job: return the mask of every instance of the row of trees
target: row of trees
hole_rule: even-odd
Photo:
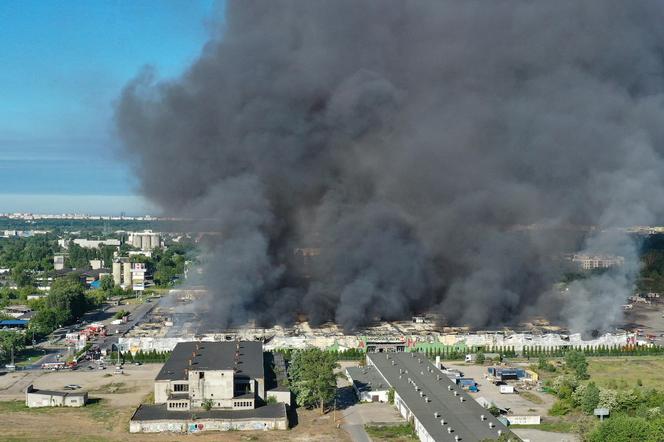
[[[659,355],[664,355],[664,347],[657,345],[645,346],[623,345],[625,346],[617,345],[610,346],[606,345],[600,345],[589,347],[567,347],[569,348],[536,346],[532,347],[524,347],[522,352],[523,356],[528,358],[544,356],[545,357],[563,357],[567,354],[572,351],[580,352],[586,356],[636,356]]]
[[[133,355],[129,352],[125,352],[121,353],[121,357],[122,361],[126,362],[157,363],[162,363],[167,361],[171,354],[171,352],[157,352],[156,350],[152,350],[148,352],[140,351]]]

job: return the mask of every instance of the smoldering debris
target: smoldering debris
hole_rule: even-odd
[[[426,310],[438,311],[447,323],[487,326],[517,321],[525,314],[562,314],[573,328],[604,328],[619,314],[638,267],[634,245],[618,227],[662,220],[663,87],[664,5],[660,2],[575,1],[423,2],[348,0],[325,2],[237,0],[228,3],[224,22],[193,65],[179,78],[160,80],[147,68],[124,88],[116,109],[117,129],[137,174],[142,192],[168,213],[215,220],[213,228],[222,233],[212,246],[205,278],[214,295],[203,307],[222,327],[252,319],[262,323],[288,323],[303,313],[313,324],[333,319],[349,330],[375,318],[396,319]],[[577,249],[626,257],[622,270],[571,285],[573,294],[551,298],[550,285],[560,278],[560,269],[551,258]],[[303,279],[291,263],[295,248],[318,247]],[[598,228],[579,235],[563,234],[569,225],[592,225]],[[546,229],[513,229],[517,225],[545,225]]]

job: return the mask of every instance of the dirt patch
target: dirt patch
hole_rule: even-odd
[[[129,420],[135,409],[131,407],[120,408],[113,406],[109,400],[93,400],[93,404],[79,409],[69,408],[54,408],[28,409],[21,401],[0,402],[0,425],[3,429],[3,441],[75,441],[92,442],[147,441],[192,441],[192,437],[197,441],[217,441],[221,440],[233,442],[251,441],[266,442],[295,441],[312,441],[316,442],[349,441],[348,435],[341,429],[336,427],[329,415],[320,416],[317,411],[298,409],[298,423],[295,428],[284,431],[254,432],[231,432],[223,433],[215,432],[198,434],[194,436],[181,434],[162,433],[156,434],[128,434]]]

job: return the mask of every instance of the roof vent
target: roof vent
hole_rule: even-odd
[[[495,425],[491,422],[489,422],[489,428],[493,428],[494,426]]]
[[[453,393],[455,397],[458,396],[458,392],[457,391],[453,391],[455,392]]]
[[[448,391],[451,391],[452,390],[452,386],[450,385],[447,386]]]
[[[464,401],[464,398],[462,397],[459,398],[461,403],[462,402]]]
[[[441,425],[445,425],[446,423],[445,419],[443,418],[440,420],[441,424]]]
[[[436,418],[440,417],[440,413],[438,412],[434,412],[434,417]]]
[[[456,435],[455,438],[455,440],[456,442],[460,441],[460,436]]]
[[[497,432],[500,437],[502,434],[502,430],[498,430],[498,432]]]
[[[487,420],[486,419],[485,414],[484,416],[483,413],[480,417],[481,421]]]
[[[451,434],[453,431],[452,427],[447,427],[447,432]]]
[[[391,363],[394,367],[395,364],[395,361],[393,360],[392,359]]]

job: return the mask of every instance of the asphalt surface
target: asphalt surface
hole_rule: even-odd
[[[359,407],[357,399],[351,387],[337,388],[337,408],[342,411],[336,413],[343,415],[344,422],[341,426],[349,435],[353,442],[371,442],[371,439],[366,432],[364,428],[364,423],[361,415],[354,410],[354,407]]]

